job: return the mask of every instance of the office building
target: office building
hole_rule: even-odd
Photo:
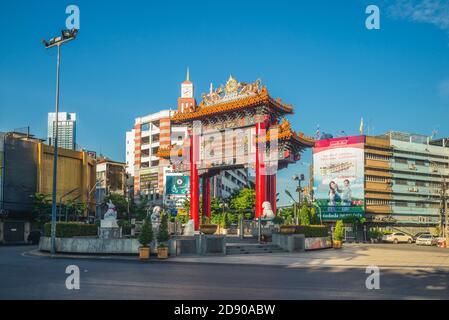
[[[60,112],[58,114],[58,147],[62,148],[76,150],[76,113]],[[50,145],[54,145],[56,133],[56,113],[48,113],[48,126],[47,143]]]

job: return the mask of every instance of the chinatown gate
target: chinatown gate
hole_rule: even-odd
[[[313,146],[314,142],[313,138],[307,137],[302,133],[296,133],[292,130],[288,121],[285,116],[293,113],[292,106],[270,96],[266,87],[262,86],[260,79],[253,83],[240,83],[231,76],[225,86],[213,89],[212,84],[208,94],[202,94],[202,100],[198,107],[194,105],[178,110],[171,119],[173,124],[189,126],[188,135],[181,146],[174,144],[168,148],[158,150],[158,156],[169,159],[174,171],[190,175],[190,216],[194,221],[195,230],[199,229],[199,217],[200,177],[202,181],[202,206],[201,211],[203,215],[210,217],[211,212],[210,179],[222,170],[229,170],[242,168],[255,169],[256,202],[255,211],[255,218],[263,217],[263,209],[262,204],[267,201],[271,204],[272,210],[276,212],[276,172],[299,160],[301,152],[306,148]]]

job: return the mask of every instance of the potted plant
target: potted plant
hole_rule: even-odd
[[[168,248],[167,243],[169,239],[168,226],[168,214],[164,213],[162,215],[158,233],[157,238],[158,243],[157,250],[157,254],[159,259],[167,259],[168,257]]]
[[[200,231],[204,234],[214,234],[217,230],[218,226],[216,224],[212,224],[209,218],[205,216],[203,216],[202,219],[200,226]]]
[[[293,222],[293,220],[291,216],[287,216],[284,220],[283,223],[285,224],[280,225],[279,231],[283,234],[294,234],[296,231],[296,227]]]
[[[334,249],[338,249],[342,248],[342,242],[344,235],[344,229],[343,222],[342,220],[338,220],[335,227],[333,237],[333,245]]]
[[[148,260],[150,255],[150,249],[149,245],[150,245],[153,239],[153,232],[151,220],[150,218],[146,218],[141,228],[141,231],[138,238],[139,242],[141,245],[139,248],[139,258],[142,260]]]

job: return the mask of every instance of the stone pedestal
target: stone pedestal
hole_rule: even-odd
[[[100,227],[100,231],[99,236],[100,239],[117,239],[121,238],[121,234],[120,229],[119,227],[115,228],[104,228]]]
[[[117,239],[121,238],[120,229],[115,219],[102,219],[101,222],[100,227],[99,238],[102,239]]]

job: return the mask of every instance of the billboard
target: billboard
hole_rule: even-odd
[[[313,149],[314,198],[321,211],[322,219],[329,221],[341,219],[347,216],[356,215],[354,216],[364,217],[364,136],[350,136],[350,137],[327,139],[317,141]]]
[[[190,191],[189,186],[189,176],[181,175],[167,175],[166,177],[165,190],[165,195],[168,196],[183,196],[188,195]]]

